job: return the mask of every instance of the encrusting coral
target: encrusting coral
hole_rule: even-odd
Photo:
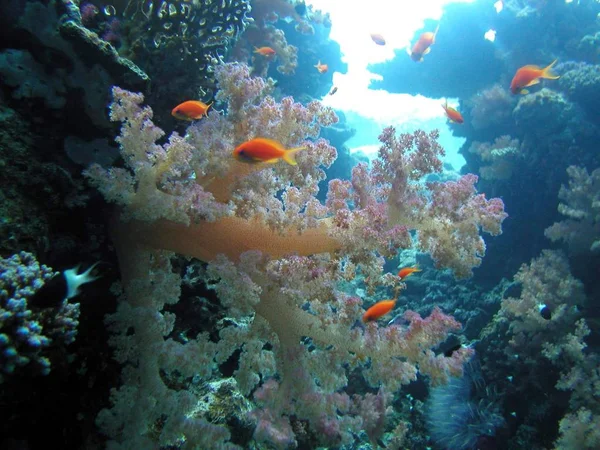
[[[450,267],[458,277],[467,277],[480,262],[486,246],[478,231],[500,234],[504,213],[502,201],[476,194],[474,174],[452,182],[423,184],[422,178],[441,169],[443,150],[437,143],[437,134],[420,132],[397,136],[392,126],[382,132],[379,159],[370,167],[362,163],[354,168],[351,180],[330,180],[325,205],[317,199],[318,185],[337,155],[334,148],[318,137],[320,128],[337,122],[333,111],[314,101],[305,106],[288,97],[278,102],[268,95],[273,84],[260,78],[251,78],[248,66],[225,63],[215,73],[220,89],[217,100],[227,103],[227,115],[211,112],[208,117],[190,126],[184,138],[174,133],[163,147],[155,142],[165,134],[151,123],[151,108],[142,107],[143,96],[115,88],[110,118],[123,124],[118,139],[127,169],[92,167],[86,173],[108,199],[121,207],[112,224],[122,275],[124,293],[116,313],[107,318],[117,359],[124,364],[123,386],[111,394],[112,408],[102,412],[97,420],[104,431],[123,446],[148,446],[154,438],[163,446],[183,441],[190,449],[207,441],[227,449],[228,431],[194,415],[194,394],[169,388],[162,377],[176,372],[184,377],[200,376],[205,381],[218,374],[218,366],[239,353],[235,378],[242,394],[253,394],[259,406],[251,415],[258,422],[254,439],[268,441],[280,449],[295,444],[292,420],[302,420],[329,445],[351,442],[351,430],[366,429],[372,441],[383,431],[387,395],[422,373],[435,384],[462,373],[462,364],[473,352],[465,347],[446,357],[431,350],[461,325],[437,308],[426,319],[408,310],[404,316],[409,325],[355,325],[363,312],[361,299],[339,291],[339,282],[361,272],[368,280],[369,291],[378,286],[402,289],[399,278],[383,273],[384,258],[413,245],[412,231],[417,231],[415,245],[430,253],[439,267]],[[164,311],[165,304],[178,302],[181,279],[170,266],[170,251],[209,262],[203,280],[217,293],[231,320],[221,326],[216,343],[204,332],[193,339],[173,339],[174,314]],[[307,146],[297,157],[298,164],[243,164],[231,157],[235,146],[258,135],[275,139],[286,147]],[[383,387],[377,397],[372,394],[349,396],[344,391],[349,370],[359,370],[370,385]],[[149,430],[160,422],[158,437]]]

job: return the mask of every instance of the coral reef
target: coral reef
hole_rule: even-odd
[[[511,346],[524,356],[525,352],[534,359],[536,353],[558,339],[562,330],[575,324],[580,315],[578,307],[584,305],[585,297],[582,283],[571,276],[567,260],[561,252],[547,250],[542,252],[541,257],[533,260],[529,266],[523,265],[520,270],[515,276],[515,281],[520,282],[522,286],[522,291],[519,298],[508,298],[503,300],[498,316],[510,322]],[[540,312],[540,305],[545,305],[551,312],[551,316],[548,320]]]
[[[273,85],[260,78],[251,78],[249,68],[240,64],[224,64],[215,71],[220,89],[217,99],[227,105],[227,115],[210,112],[208,117],[190,126],[184,137],[173,133],[163,147],[155,143],[164,133],[151,122],[152,110],[142,106],[143,96],[115,88],[110,119],[123,123],[118,141],[126,167],[104,169],[96,165],[86,172],[109,200],[122,206],[113,221],[113,233],[121,267],[124,291],[117,311],[107,319],[118,361],[125,365],[122,386],[111,394],[112,409],[103,410],[97,421],[106,434],[124,445],[147,446],[153,441],[168,446],[182,438],[188,446],[207,438],[226,446],[230,434],[222,427],[209,424],[204,416],[189,415],[197,401],[191,391],[173,389],[161,376],[178,373],[186,379],[195,375],[207,380],[217,375],[218,367],[233,359],[235,380],[242,395],[253,394],[258,407],[251,414],[257,424],[253,438],[283,448],[294,443],[301,422],[323,444],[338,445],[354,439],[349,430],[365,429],[372,442],[383,432],[387,393],[415,379],[419,372],[436,385],[462,373],[462,363],[472,355],[472,349],[461,348],[448,357],[431,351],[461,324],[435,307],[426,319],[411,311],[404,312],[405,325],[356,327],[355,322],[362,314],[361,299],[338,290],[338,283],[360,274],[368,276],[367,291],[374,291],[378,286],[402,289],[398,278],[383,272],[383,257],[413,245],[409,231],[417,231],[418,246],[430,252],[439,267],[451,267],[458,278],[468,276],[485,252],[480,230],[498,235],[505,216],[502,201],[475,194],[475,175],[443,183],[421,183],[426,175],[441,170],[443,149],[438,145],[436,132],[397,135],[391,126],[382,132],[380,156],[369,169],[364,163],[354,167],[351,180],[330,180],[325,205],[317,200],[318,182],[326,177],[323,170],[335,160],[335,150],[319,137],[320,128],[337,122],[333,111],[313,101],[304,106],[287,97],[278,102],[268,95]],[[206,332],[185,340],[171,335],[175,316],[163,308],[179,301],[181,277],[172,271],[169,250],[209,262],[203,277],[207,286],[215,290],[228,315],[215,342]],[[257,135],[279,140],[285,147],[307,146],[297,157],[298,164],[244,164],[232,158],[232,148]],[[385,386],[377,395],[367,391],[351,396],[344,392],[350,370],[355,370],[373,387]]]
[[[565,95],[547,88],[544,88],[539,91],[528,95],[522,96],[513,111],[513,115],[517,129],[521,133],[529,135],[532,139],[540,140],[545,136],[549,134],[558,134],[571,132],[573,123],[579,121],[580,113],[576,105],[569,101]],[[535,125],[538,123],[544,123],[544,128]]]
[[[124,31],[124,38],[127,44],[122,51],[146,69],[155,82],[151,95],[156,100],[163,99],[167,96],[178,99],[188,98],[207,97],[214,95],[214,84],[213,69],[222,61],[230,47],[249,23],[250,2],[246,0],[230,0],[216,1],[204,0],[193,2],[178,0],[170,2],[146,2],[136,0],[122,5],[117,5],[116,11],[128,20],[129,25]]]
[[[511,178],[516,167],[515,166],[523,156],[520,151],[520,144],[518,139],[512,139],[511,136],[505,135],[495,139],[493,143],[485,143],[474,141],[468,151],[478,155],[483,163],[487,164],[480,167],[480,174],[483,179],[492,180],[505,180]]]
[[[493,374],[495,387],[502,387],[505,403],[511,405],[519,427],[515,434],[523,434],[521,445],[530,440],[551,441],[557,437],[558,429],[556,424],[551,433],[536,431],[537,435],[532,435],[532,430],[548,430],[548,420],[553,420],[555,425],[561,417],[567,413],[562,430],[565,446],[570,438],[567,424],[573,422],[569,412],[586,408],[594,414],[598,414],[598,402],[594,397],[600,378],[598,371],[598,355],[588,349],[584,339],[591,333],[583,317],[586,299],[582,283],[572,276],[567,258],[561,251],[546,250],[528,265],[523,265],[514,278],[518,284],[506,293],[500,309],[493,321],[483,330],[478,348],[487,374]],[[564,396],[560,396],[557,391],[570,391],[568,409]],[[533,400],[529,404],[522,404],[520,400],[524,394]]]
[[[560,190],[559,195],[560,202],[557,210],[568,219],[556,223],[545,230],[545,236],[554,241],[565,241],[572,253],[579,253],[596,252],[600,251],[600,204],[599,200],[600,190],[600,169],[596,169],[590,174],[586,169],[575,166],[571,166],[566,169],[570,178],[568,186],[563,185]]]
[[[470,98],[467,104],[470,108],[469,116],[471,124],[475,130],[487,130],[493,127],[493,132],[497,133],[513,125],[511,116],[511,112],[516,101],[508,89],[497,83],[491,87],[483,90]]]
[[[79,312],[79,303],[70,304],[66,298],[58,307],[50,309],[30,307],[27,302],[42,286],[56,275],[50,268],[39,264],[32,254],[23,252],[6,259],[0,259],[0,384],[6,377],[31,372],[46,375],[51,371],[50,348],[65,346],[74,341],[77,331]]]
[[[255,0],[252,4],[253,8],[251,13],[256,21],[247,27],[230,54],[228,59],[251,64],[252,74],[265,77],[270,76],[277,80],[277,90],[304,102],[327,94],[331,89],[333,72],[346,73],[348,64],[342,62],[340,45],[329,38],[331,24],[327,15],[318,10],[316,12],[311,5],[306,5],[306,12],[300,16],[294,9],[294,2],[285,0]],[[252,53],[255,47],[268,46],[275,50],[275,55],[266,57]],[[328,65],[328,73],[320,73],[313,67],[320,60]]]
[[[561,65],[560,69],[563,72],[559,81],[559,86],[568,96],[573,101],[582,107],[591,117],[600,115],[600,73],[599,66],[590,64],[569,62]]]
[[[594,414],[586,408],[582,408],[575,413],[569,414],[562,419],[560,423],[560,431],[561,435],[556,443],[555,450],[569,450],[573,449],[590,450],[597,448],[600,443],[600,416]]]
[[[427,420],[432,439],[442,447],[448,450],[467,450],[479,447],[482,441],[488,437],[493,437],[497,429],[504,424],[504,420],[500,413],[500,407],[492,391],[487,389],[481,375],[477,360],[468,363],[463,378],[452,378],[448,384],[436,387],[431,390],[427,405]]]
[[[0,56],[0,75],[5,83],[13,88],[13,96],[18,100],[42,98],[49,109],[60,110],[60,114],[73,113],[67,118],[74,123],[83,122],[78,115],[88,118],[97,127],[106,129],[109,125],[103,110],[109,99],[108,86],[115,83],[134,89],[143,89],[148,80],[147,75],[130,61],[119,56],[113,47],[82,26],[78,9],[72,2],[53,0],[46,5],[36,2],[28,2],[21,17],[11,27],[14,33],[25,35],[14,48],[4,50]],[[62,109],[68,101],[70,108]],[[87,123],[82,125],[83,129],[90,127]]]

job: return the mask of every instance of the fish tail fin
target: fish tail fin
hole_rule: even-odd
[[[555,59],[553,62],[543,69],[542,74],[542,78],[549,79],[557,79],[561,77],[559,76],[554,74],[551,70],[552,68],[556,63],[558,59]]]
[[[211,106],[215,102],[209,102],[211,103],[207,104],[206,110],[205,110],[204,114],[207,118],[208,116],[208,111]]]
[[[318,62],[316,65],[313,66],[317,68],[321,65],[321,61],[319,59]]]
[[[286,151],[285,152],[282,158],[289,164],[292,165],[297,165],[296,159],[296,154],[300,151],[306,149],[306,146],[300,146],[302,147],[293,148]]]
[[[80,274],[78,273],[79,269],[79,265],[71,269],[63,271],[63,274],[67,283],[67,293],[65,299],[68,300],[78,295],[80,291],[79,292],[79,288],[84,284],[97,280],[101,275],[91,275],[91,273],[96,266],[100,263],[100,260],[87,269],[86,271]]]
[[[258,47],[254,46],[254,53],[259,53],[259,51]]]
[[[433,37],[432,44],[436,43],[435,42],[436,37],[439,30],[439,25],[440,27],[439,22],[434,32]]]

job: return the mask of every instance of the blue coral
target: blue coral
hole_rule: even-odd
[[[48,281],[56,275],[51,268],[40,264],[31,253],[22,252],[7,259],[0,259],[0,383],[8,376],[26,368],[43,375],[50,373],[51,363],[46,351],[53,345],[66,345],[74,341],[77,329],[79,313],[79,304],[69,304],[65,299],[57,308],[31,310],[26,301]]]

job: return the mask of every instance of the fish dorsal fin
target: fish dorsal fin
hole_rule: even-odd
[[[543,70],[537,65],[526,65],[521,68],[522,69],[528,69]]]
[[[436,43],[435,42],[436,37],[439,30],[439,25],[440,27],[439,22],[433,34],[432,44]]]
[[[268,138],[255,138],[255,140],[271,146],[277,149],[278,150],[285,151],[285,149],[282,144],[275,140]]]

